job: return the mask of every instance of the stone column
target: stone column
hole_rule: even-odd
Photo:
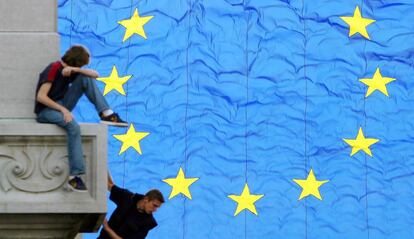
[[[0,0],[0,7],[0,239],[74,238],[78,232],[92,232],[98,230],[106,211],[106,180],[107,130],[106,126],[97,124],[81,124],[82,139],[87,172],[85,178],[88,189],[86,193],[73,192],[67,189],[66,184],[68,169],[65,131],[54,125],[36,123],[33,112],[35,89],[39,74],[47,64],[60,58],[59,43],[59,36],[57,32],[57,0]]]

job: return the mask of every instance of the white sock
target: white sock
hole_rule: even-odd
[[[110,115],[114,113],[111,109],[107,109],[102,112],[103,116],[105,116],[105,117]]]

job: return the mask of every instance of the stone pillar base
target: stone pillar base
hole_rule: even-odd
[[[68,168],[66,133],[56,125],[48,124],[40,124],[33,121],[23,120],[6,121],[0,119],[0,239],[73,239],[80,232],[96,232],[101,224],[106,213],[106,193],[107,173],[106,160],[107,126],[98,124],[81,124],[82,139],[86,168],[85,181],[88,192],[76,192],[69,190],[67,186]]]
[[[0,238],[5,239],[73,239],[79,231],[96,231],[99,227],[104,217],[102,214],[0,214]]]

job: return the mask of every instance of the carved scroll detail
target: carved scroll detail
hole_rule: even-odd
[[[58,188],[64,183],[68,175],[67,156],[56,153],[51,148],[36,146],[26,146],[24,147],[17,147],[12,150],[7,148],[5,151],[3,146],[0,150],[0,163],[4,164],[0,169],[0,184],[3,190],[7,192],[13,188],[20,191],[29,192],[44,192],[56,190]]]

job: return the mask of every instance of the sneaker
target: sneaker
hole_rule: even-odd
[[[76,176],[69,180],[68,181],[68,186],[74,191],[83,192],[87,192],[87,189],[84,183],[80,177]]]
[[[124,127],[127,127],[128,125],[128,123],[122,120],[117,113],[113,113],[113,114],[106,116],[101,115],[101,123],[109,125]]]

